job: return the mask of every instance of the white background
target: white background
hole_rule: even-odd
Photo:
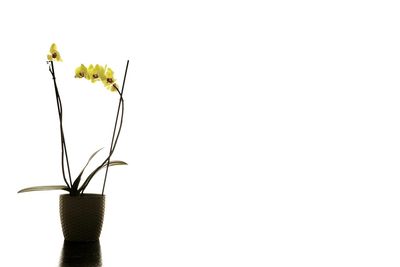
[[[126,108],[124,127],[113,159],[127,160],[129,166],[111,168],[106,189],[107,208],[102,240],[103,266],[400,266],[400,181],[400,81],[400,9],[396,1],[203,1],[13,1],[2,5],[0,20],[1,28],[0,70],[1,76],[1,158],[0,231],[4,266],[19,266],[17,259],[32,258],[32,265],[42,252],[57,262],[62,239],[58,216],[58,192],[15,194],[20,188],[35,185],[62,184],[58,122],[54,92],[45,60],[49,45],[55,41],[65,62],[55,64],[65,114],[65,130],[73,177],[96,149],[109,145],[118,98],[100,85],[73,79],[74,68],[81,63],[107,64],[115,70],[118,79],[121,83],[126,60],[131,59],[125,90]],[[91,192],[100,192],[102,176],[98,176],[90,188]]]

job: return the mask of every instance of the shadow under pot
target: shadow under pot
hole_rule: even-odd
[[[70,241],[77,241],[82,242],[95,241],[99,240],[102,228],[105,208],[105,196],[98,194],[85,194],[77,196],[71,196],[67,194],[60,195],[60,203],[59,207],[62,229],[65,240]]]

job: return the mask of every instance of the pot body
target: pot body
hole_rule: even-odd
[[[81,196],[72,196],[65,194],[60,196],[59,209],[62,229],[65,240],[70,241],[77,241],[81,242],[92,241],[96,241],[99,239],[101,232],[103,223],[105,206],[105,196],[98,194],[84,194]]]

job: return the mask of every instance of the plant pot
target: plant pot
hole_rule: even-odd
[[[67,194],[60,195],[60,204],[59,206],[62,229],[65,240],[70,241],[80,241],[78,242],[97,241],[99,238],[101,233],[103,222],[105,206],[105,196],[98,194],[84,194],[81,196],[71,196]]]

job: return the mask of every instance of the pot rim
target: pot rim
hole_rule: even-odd
[[[60,197],[65,198],[105,198],[106,195],[99,194],[93,193],[85,193],[82,195],[72,196],[69,194],[61,194]]]

